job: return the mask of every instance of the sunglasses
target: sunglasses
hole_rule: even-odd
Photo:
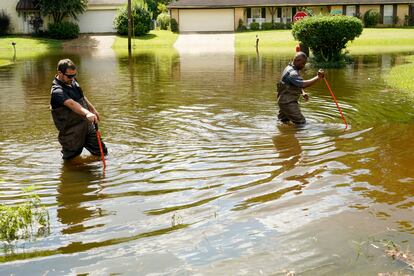
[[[63,73],[64,75],[70,79],[74,78],[74,76],[75,78],[77,74],[69,74]]]

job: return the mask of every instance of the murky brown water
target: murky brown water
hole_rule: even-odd
[[[356,63],[345,68],[327,70],[327,77],[351,127],[345,132],[338,112],[323,82],[310,89],[311,101],[301,105],[310,124],[303,130],[277,126],[274,89],[276,80],[291,57],[219,55],[136,54],[132,60],[122,57],[97,57],[87,52],[66,54],[79,65],[79,81],[103,117],[100,129],[110,151],[105,176],[99,161],[70,164],[62,163],[53,123],[48,109],[50,85],[58,59],[67,55],[58,53],[0,69],[0,198],[2,203],[13,204],[23,200],[21,188],[33,185],[51,214],[51,235],[30,241],[16,243],[13,255],[1,253],[0,275],[60,275],[88,273],[95,275],[124,274],[129,275],[156,274],[253,275],[267,274],[284,275],[289,271],[305,275],[374,275],[380,272],[410,272],[405,264],[385,256],[384,241],[392,241],[405,249],[414,247],[414,97],[412,91],[398,92],[384,85],[383,75],[394,65],[402,62],[402,55],[364,56],[356,57]],[[306,74],[313,75],[316,71],[310,67]]]

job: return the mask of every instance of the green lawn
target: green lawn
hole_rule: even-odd
[[[170,31],[164,30],[154,30],[143,36],[133,38],[131,43],[134,50],[142,51],[142,50],[167,49],[171,49],[176,40],[177,40],[178,34]],[[128,38],[126,37],[117,36],[114,43],[112,47],[116,52],[120,51],[127,50],[128,42]]]
[[[297,43],[293,38],[291,30],[268,30],[264,31],[252,31],[242,32],[236,33],[235,44],[235,48],[237,53],[247,53],[256,51],[256,34],[259,39],[259,49],[261,53],[266,52],[279,53],[283,54],[290,53],[295,50]]]
[[[414,82],[412,81],[414,74],[414,56],[410,56],[407,60],[407,64],[400,65],[393,67],[390,71],[384,78],[387,83],[388,84],[393,87],[400,89],[402,91],[414,91]]]
[[[7,36],[5,37],[0,37],[0,66],[4,66],[13,63],[14,50],[12,45],[12,41],[16,43],[16,58],[20,60],[35,57],[42,54],[47,53],[51,49],[56,49],[61,48],[62,41],[57,40],[37,38],[16,36]]]
[[[410,51],[414,50],[414,29],[404,29],[390,28],[384,29],[377,28],[373,29],[364,29],[361,36],[348,44],[348,49],[351,54],[366,54],[405,51]],[[259,48],[260,52],[287,53],[294,51],[298,42],[294,40],[290,30],[271,30],[269,31],[252,31],[236,33],[236,51],[240,53],[247,52],[254,52],[255,48],[256,34],[259,38]]]

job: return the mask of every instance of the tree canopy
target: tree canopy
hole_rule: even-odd
[[[64,18],[69,17],[73,17],[71,18],[77,19],[77,15],[82,13],[87,9],[88,0],[40,0],[40,8],[43,15],[46,16],[51,15],[55,23],[61,22]]]

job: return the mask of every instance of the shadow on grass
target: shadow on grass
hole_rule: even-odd
[[[131,38],[134,40],[149,40],[154,39],[158,37],[158,35],[154,34],[146,34],[142,36],[135,36]],[[129,37],[127,36],[118,36],[125,39],[126,39]]]

